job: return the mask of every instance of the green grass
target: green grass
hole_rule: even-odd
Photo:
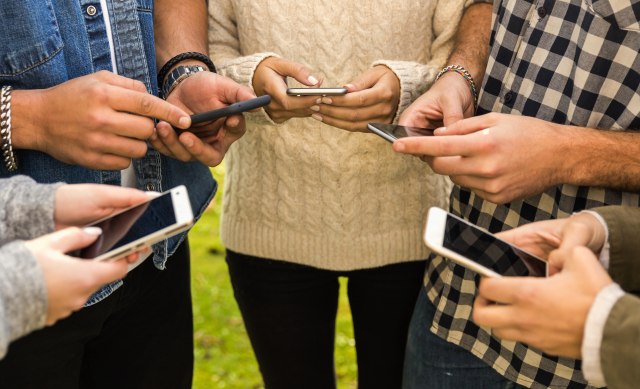
[[[221,187],[214,202],[190,233],[190,242],[192,262],[192,288],[194,307],[195,356],[194,389],[214,389],[218,388],[251,389],[263,388],[261,377],[233,295],[224,258],[224,249],[219,237],[219,217],[222,191]],[[338,312],[336,342],[336,371],[339,389],[357,388],[357,370],[355,360],[355,344],[350,313],[345,291],[345,280],[341,280],[340,302]],[[213,168],[213,174],[222,186],[224,176],[223,167]]]

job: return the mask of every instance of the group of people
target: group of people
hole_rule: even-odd
[[[640,25],[637,0],[481,1],[465,0],[326,2],[223,0],[191,0],[11,1],[0,3],[0,198],[0,241],[0,385],[9,388],[191,388],[193,364],[193,340],[188,242],[184,233],[114,263],[83,261],[64,255],[97,239],[100,229],[77,227],[147,198],[143,191],[162,191],[184,183],[198,217],[217,190],[208,168],[226,160],[222,232],[232,284],[266,388],[335,388],[333,352],[339,278],[347,276],[361,388],[550,388],[631,387],[640,377],[633,364],[639,357],[640,301],[635,295],[640,205],[636,140],[640,126]],[[555,274],[547,278],[506,277],[487,279],[428,251],[421,239],[427,209],[438,205],[548,260]],[[264,109],[191,128],[190,115],[265,94],[273,99]],[[371,121],[435,129],[435,136],[403,138],[390,145],[365,129]],[[288,96],[285,89],[295,82],[307,86],[346,86],[344,96]]]

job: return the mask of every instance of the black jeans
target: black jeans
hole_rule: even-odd
[[[358,389],[400,389],[407,335],[412,312],[422,284],[425,261],[401,263],[378,268],[345,272],[328,271],[286,262],[258,258],[227,251],[227,261],[236,299],[240,308],[267,389],[328,389],[336,387],[333,354],[339,287],[338,276],[348,277],[348,295],[353,318],[358,367]]]
[[[33,333],[11,344],[5,359],[0,362],[0,389],[31,389],[120,388],[187,389],[191,388],[193,369],[193,328],[190,287],[189,249],[186,241],[169,260],[164,271],[156,270],[151,257],[127,275],[123,286],[106,299],[97,304],[83,309],[53,326]]]

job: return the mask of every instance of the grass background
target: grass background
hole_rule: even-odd
[[[194,389],[213,389],[217,388],[250,389],[263,388],[261,377],[232,291],[224,258],[224,249],[219,237],[219,219],[221,206],[222,186],[224,182],[224,168],[222,164],[212,170],[220,185],[216,198],[189,235],[192,261],[192,289],[194,308],[195,360]],[[345,280],[341,278],[341,288],[337,322],[335,363],[339,389],[357,388],[357,370],[355,360],[355,341],[353,335],[352,323],[345,290]]]

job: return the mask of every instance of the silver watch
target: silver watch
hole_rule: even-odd
[[[185,79],[196,73],[204,71],[208,71],[208,69],[202,66],[198,65],[191,65],[189,66],[179,66],[175,68],[167,75],[166,79],[163,84],[161,89],[162,97],[166,99],[167,96],[174,90],[177,85]]]

